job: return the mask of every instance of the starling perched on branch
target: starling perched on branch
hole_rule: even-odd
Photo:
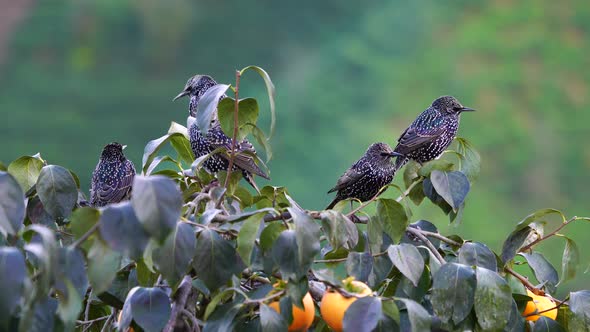
[[[123,151],[125,147],[118,143],[114,142],[105,146],[103,150],[98,163],[93,173],[90,192],[91,195],[90,206],[101,207],[111,203],[117,203],[130,198],[133,180],[136,173],[133,163],[124,156]]]
[[[431,106],[421,113],[407,129],[402,134],[398,139],[398,143],[394,150],[402,155],[397,158],[395,164],[396,171],[405,165],[410,159],[416,161],[421,164],[439,157],[442,153],[452,142],[456,136],[459,127],[460,113],[468,111],[475,111],[474,109],[462,106],[460,102],[455,98],[451,96],[443,96],[436,99]]]
[[[228,152],[231,151],[232,139],[223,132],[216,113],[215,113],[208,133],[202,133],[198,126],[196,121],[192,124],[188,131],[192,150],[197,158],[209,154],[216,149],[221,147],[225,148]],[[249,141],[245,139],[235,145],[236,151],[232,171],[241,171],[243,176],[248,183],[258,191],[259,190],[254,181],[253,174],[269,179],[268,175],[256,165],[254,158],[251,156],[257,154],[253,146]],[[196,117],[197,106],[200,99],[205,93],[210,88],[218,84],[210,76],[204,75],[195,75],[188,80],[182,92],[176,96],[173,100],[186,96],[190,96],[189,107],[189,112],[192,117]],[[229,156],[224,153],[216,153],[205,160],[203,164],[205,169],[209,172],[214,174],[222,170],[227,171],[229,164]]]
[[[395,168],[391,161],[392,157],[402,155],[393,151],[390,146],[384,143],[374,143],[368,149],[364,155],[357,161],[339,178],[335,187],[331,189],[328,193],[337,191],[336,197],[326,209],[331,209],[340,201],[349,198],[355,198],[361,201],[366,201],[371,199],[378,194],[382,187],[390,183],[393,179],[395,172]]]

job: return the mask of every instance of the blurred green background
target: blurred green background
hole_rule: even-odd
[[[590,5],[589,1],[471,1],[341,1],[240,1],[138,0],[64,1],[0,0],[0,160],[7,164],[18,156],[40,152],[47,161],[70,168],[79,175],[86,189],[103,145],[115,140],[129,146],[126,152],[139,168],[145,143],[164,134],[171,121],[186,123],[187,101],[171,102],[191,74],[210,74],[220,82],[233,83],[234,70],[254,63],[268,70],[277,88],[278,127],[272,143],[275,154],[270,164],[272,185],[285,185],[294,198],[308,209],[321,209],[331,201],[325,193],[373,141],[385,141],[393,146],[401,131],[438,96],[450,93],[479,112],[463,115],[460,134],[472,142],[482,155],[482,173],[469,194],[462,225],[451,225],[437,208],[413,208],[414,219],[424,218],[434,222],[444,231],[487,243],[496,251],[518,220],[544,206],[561,209],[568,215],[590,216],[588,202],[590,179],[590,151],[588,147],[590,115]],[[564,230],[582,247],[579,276],[560,289],[588,287],[590,274],[583,274],[590,262],[590,223],[580,222]],[[242,96],[257,96],[261,104],[261,128],[269,128],[268,102],[262,81],[252,71],[242,79]],[[553,237],[543,248],[559,271],[564,240]],[[393,189],[386,194],[397,197]]]

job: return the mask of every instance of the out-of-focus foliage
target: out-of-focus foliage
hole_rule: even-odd
[[[451,93],[480,112],[463,116],[460,136],[468,137],[479,149],[484,163],[477,184],[486,189],[470,193],[460,229],[439,228],[487,241],[494,250],[500,250],[504,234],[510,231],[515,215],[523,215],[542,205],[588,214],[590,150],[586,148],[588,141],[590,75],[588,55],[590,51],[590,6],[586,0],[553,1],[370,1],[361,3],[342,1],[259,2],[255,5],[241,1],[62,1],[36,1],[29,9],[23,22],[14,32],[0,68],[0,160],[7,164],[24,153],[31,155],[43,150],[43,156],[77,172],[85,190],[102,146],[113,140],[127,144],[130,157],[138,165],[144,144],[171,119],[184,124],[186,105],[169,102],[191,74],[207,73],[224,82],[234,74],[230,69],[252,64],[262,64],[271,73],[277,86],[278,123],[271,165],[273,182],[287,186],[291,194],[306,207],[320,209],[331,200],[324,194],[342,172],[375,140],[393,144],[401,131],[437,96]],[[261,83],[251,79],[241,95],[261,97]],[[558,263],[562,244],[548,242],[548,260]],[[421,207],[413,213],[420,218],[440,217],[439,210]],[[589,234],[574,224],[573,239],[582,240]],[[589,282],[588,273],[573,281],[573,288]],[[580,262],[590,262],[590,253],[581,252]],[[261,117],[261,129],[271,120],[267,114]]]

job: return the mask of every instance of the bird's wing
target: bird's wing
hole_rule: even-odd
[[[114,203],[119,202],[127,198],[130,194],[135,173],[135,169],[132,162],[128,161],[125,165],[125,172],[123,177],[118,181],[110,184],[109,181],[102,181],[98,187],[93,187],[91,190],[92,203],[101,202]]]
[[[333,188],[328,191],[328,193],[334,192],[345,188],[350,186],[357,182],[363,177],[364,173],[358,170],[358,166],[360,162],[360,159],[350,168],[338,179],[336,184]]]
[[[422,117],[422,114],[421,117],[417,118],[415,122],[402,133],[398,140],[398,144],[394,150],[396,152],[404,154],[411,152],[426,144],[430,143],[444,133],[446,129],[442,117],[432,117],[428,116]],[[427,126],[423,125],[424,122],[428,122]]]
[[[239,168],[262,177],[266,179],[269,179],[268,175],[256,164],[253,156],[256,152],[252,144],[246,140],[243,140],[236,145],[236,153],[234,157],[234,164]],[[209,142],[213,150],[223,146],[228,152],[231,151],[231,139],[228,138],[227,140],[210,140]],[[229,162],[229,155],[222,153],[218,155],[225,159]]]

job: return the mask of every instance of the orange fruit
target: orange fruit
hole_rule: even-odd
[[[527,294],[534,300],[527,302],[524,312],[522,314],[526,320],[533,321],[539,320],[540,316],[544,316],[554,320],[557,318],[558,309],[555,309],[544,312],[541,312],[548,309],[555,308],[556,304],[549,298],[544,296],[540,296],[533,293],[527,289]],[[534,314],[540,312],[540,314]]]
[[[339,332],[343,330],[343,319],[346,311],[353,302],[357,300],[357,297],[345,297],[335,290],[329,290],[324,293],[320,307],[320,311],[323,319],[334,331]],[[355,281],[351,276],[350,278],[343,280],[344,288],[347,292],[355,294],[360,297],[364,297],[369,295],[373,292],[367,285],[359,281]]]
[[[288,328],[288,332],[298,332],[307,331],[312,324],[314,319],[315,313],[315,309],[313,301],[310,294],[308,293],[304,296],[303,300],[304,310],[292,304],[292,314],[293,318],[292,322]],[[270,302],[269,306],[280,314],[280,306],[279,301],[275,301],[271,303]]]
[[[122,316],[122,310],[121,310],[118,315],[117,324],[117,326],[120,325],[121,320]],[[134,332],[134,331],[133,327],[128,327],[126,331],[127,332]]]

